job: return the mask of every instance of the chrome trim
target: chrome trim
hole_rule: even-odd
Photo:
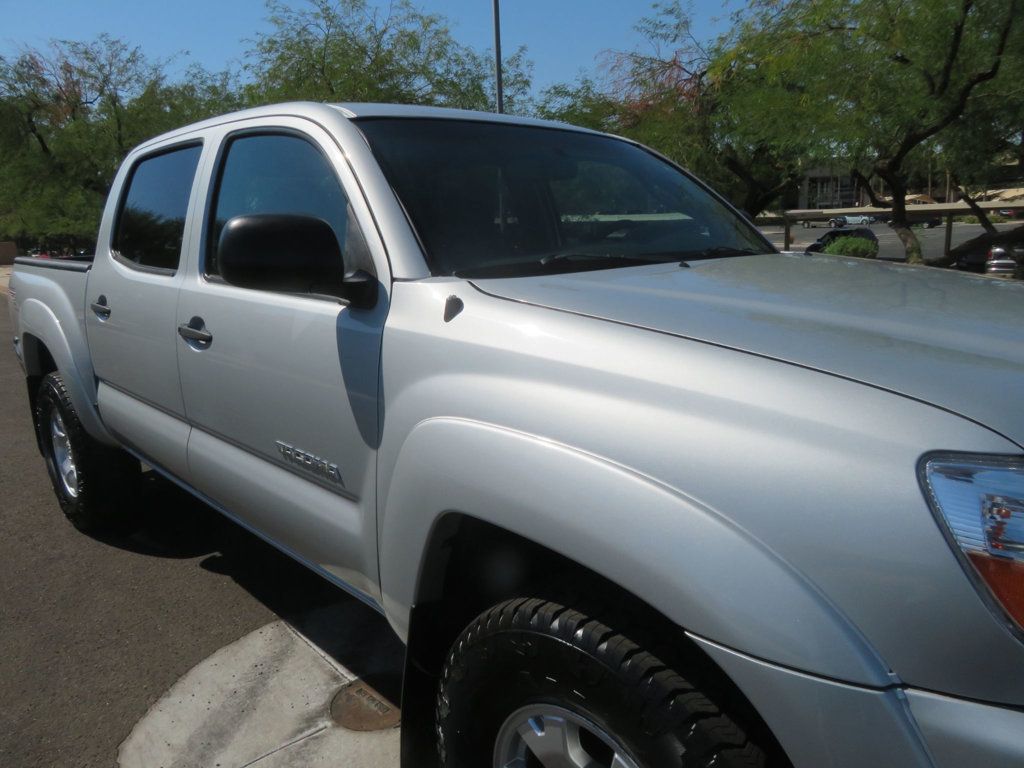
[[[319,477],[323,477],[344,487],[344,482],[337,464],[283,442],[275,440],[275,445],[286,463],[296,466],[305,471],[310,472]]]

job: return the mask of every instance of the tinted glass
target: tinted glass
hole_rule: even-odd
[[[181,254],[186,214],[194,178],[202,148],[197,145],[172,151],[142,160],[133,169],[123,201],[112,247],[121,258],[142,266],[173,270],[177,269]]]
[[[568,271],[683,258],[707,258],[735,253],[772,251],[772,246],[744,219],[734,213],[688,176],[645,150],[622,140],[579,132],[468,121],[405,119],[368,119],[359,122],[388,179],[402,201],[426,249],[434,274],[486,275],[517,274],[533,271]]]
[[[206,274],[218,274],[217,246],[224,224],[235,216],[267,213],[308,215],[322,219],[331,226],[344,254],[349,226],[347,199],[329,162],[317,147],[300,137],[289,135],[249,135],[231,140],[223,163],[207,247]],[[362,250],[349,243],[348,251]]]

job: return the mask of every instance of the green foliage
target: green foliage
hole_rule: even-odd
[[[46,50],[26,50],[14,59],[0,59],[0,239],[16,239],[25,247],[37,243],[59,246],[90,246],[95,236],[103,203],[119,164],[129,149],[150,137],[191,121],[225,111],[225,106],[232,105],[230,77],[192,68],[180,83],[167,84],[164,63],[149,61],[140,50],[103,34],[92,42],[56,41]]]
[[[819,166],[847,168],[865,184],[880,177],[892,198],[894,226],[912,259],[921,251],[904,213],[906,190],[932,177],[943,190],[947,169],[956,185],[969,192],[984,188],[1015,163],[1024,165],[1024,0],[749,0],[728,33],[711,42],[696,39],[684,0],[664,0],[636,24],[645,41],[641,49],[608,54],[604,69],[546,89],[535,101],[531,92],[532,67],[521,47],[504,60],[506,111],[539,116],[624,135],[649,145],[695,173],[751,214],[781,207],[807,169]],[[197,66],[172,79],[167,61],[152,61],[139,48],[105,35],[91,41],[55,41],[47,48],[0,59],[0,240],[14,238],[23,244],[87,245],[95,233],[106,192],[125,153],[141,141],[175,127],[243,107],[290,100],[395,102],[491,110],[496,97],[492,55],[459,43],[444,16],[424,12],[407,0],[268,0],[269,31],[256,35],[240,72],[210,73]]]
[[[878,251],[878,244],[865,238],[855,237],[838,237],[826,246],[823,252],[827,254],[873,259],[877,257]]]
[[[14,58],[0,57],[0,240],[15,239],[25,248],[35,245],[89,247],[94,239],[104,201],[120,163],[131,148],[156,135],[202,119],[252,105],[293,100],[398,102],[490,110],[496,99],[492,56],[457,43],[442,15],[422,13],[406,0],[396,0],[385,11],[362,0],[297,0],[293,3],[269,0],[271,32],[257,36],[243,72],[211,73],[195,65],[173,81],[168,75],[169,62],[149,60],[139,48],[103,34],[92,41],[55,41],[45,50],[26,49]],[[506,58],[503,69],[506,111],[531,113],[531,66],[522,47]]]
[[[692,35],[690,16],[678,0],[654,7],[654,13],[638,22],[637,28],[647,39],[644,49],[654,53],[620,52],[611,56],[607,85],[599,89],[592,78],[584,77],[576,85],[560,85],[548,90],[541,102],[541,115],[619,133],[651,146],[704,179],[754,216],[777,202],[779,197],[796,186],[806,147],[792,139],[801,135],[795,116],[774,110],[769,85],[753,70],[728,71],[717,63],[725,54],[718,44],[707,46]]]
[[[839,159],[863,179],[882,177],[892,194],[893,224],[907,248],[908,258],[917,259],[921,250],[907,223],[905,199],[910,179],[944,139],[953,144],[957,121],[974,121],[974,147],[965,135],[959,143],[961,161],[977,165],[992,162],[995,137],[982,123],[994,115],[996,102],[1024,57],[1024,31],[1018,19],[1020,0],[910,0],[898,3],[885,0],[754,0],[732,35],[717,70],[724,74],[756,71],[778,98],[774,107],[795,114],[806,114],[809,121],[799,135],[812,143],[808,153]]]
[[[620,103],[611,96],[605,93],[593,79],[584,75],[576,84],[556,84],[544,90],[536,106],[536,115],[544,119],[555,120],[600,131],[613,131],[617,129],[619,121]]]
[[[268,1],[270,32],[258,35],[247,66],[250,82],[245,91],[247,102],[257,104],[294,100],[408,103],[488,110],[494,103],[493,57],[457,43],[443,16],[421,12],[407,0],[397,0],[383,9],[364,0],[313,0],[297,5],[275,0]],[[522,47],[503,62],[504,92],[507,112],[529,111],[530,66]]]
[[[990,223],[994,224],[1005,223],[1012,223],[1011,219],[1005,216],[992,212],[987,212],[986,215]],[[979,224],[979,219],[975,216],[954,216],[954,222],[959,223],[972,224],[976,225]]]

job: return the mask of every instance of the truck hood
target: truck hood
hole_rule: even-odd
[[[934,269],[822,255],[766,254],[692,262],[689,268],[672,264],[534,277],[473,280],[478,289],[495,296],[653,330],[764,356],[869,384],[938,406],[982,424],[1024,446],[1024,284]]]

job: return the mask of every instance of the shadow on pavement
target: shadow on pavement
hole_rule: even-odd
[[[397,705],[400,700],[404,647],[383,616],[231,521],[151,470],[143,475],[138,515],[131,529],[120,533],[94,537],[104,544],[147,556],[180,559],[201,558],[199,566],[210,572],[228,576],[327,655]]]

